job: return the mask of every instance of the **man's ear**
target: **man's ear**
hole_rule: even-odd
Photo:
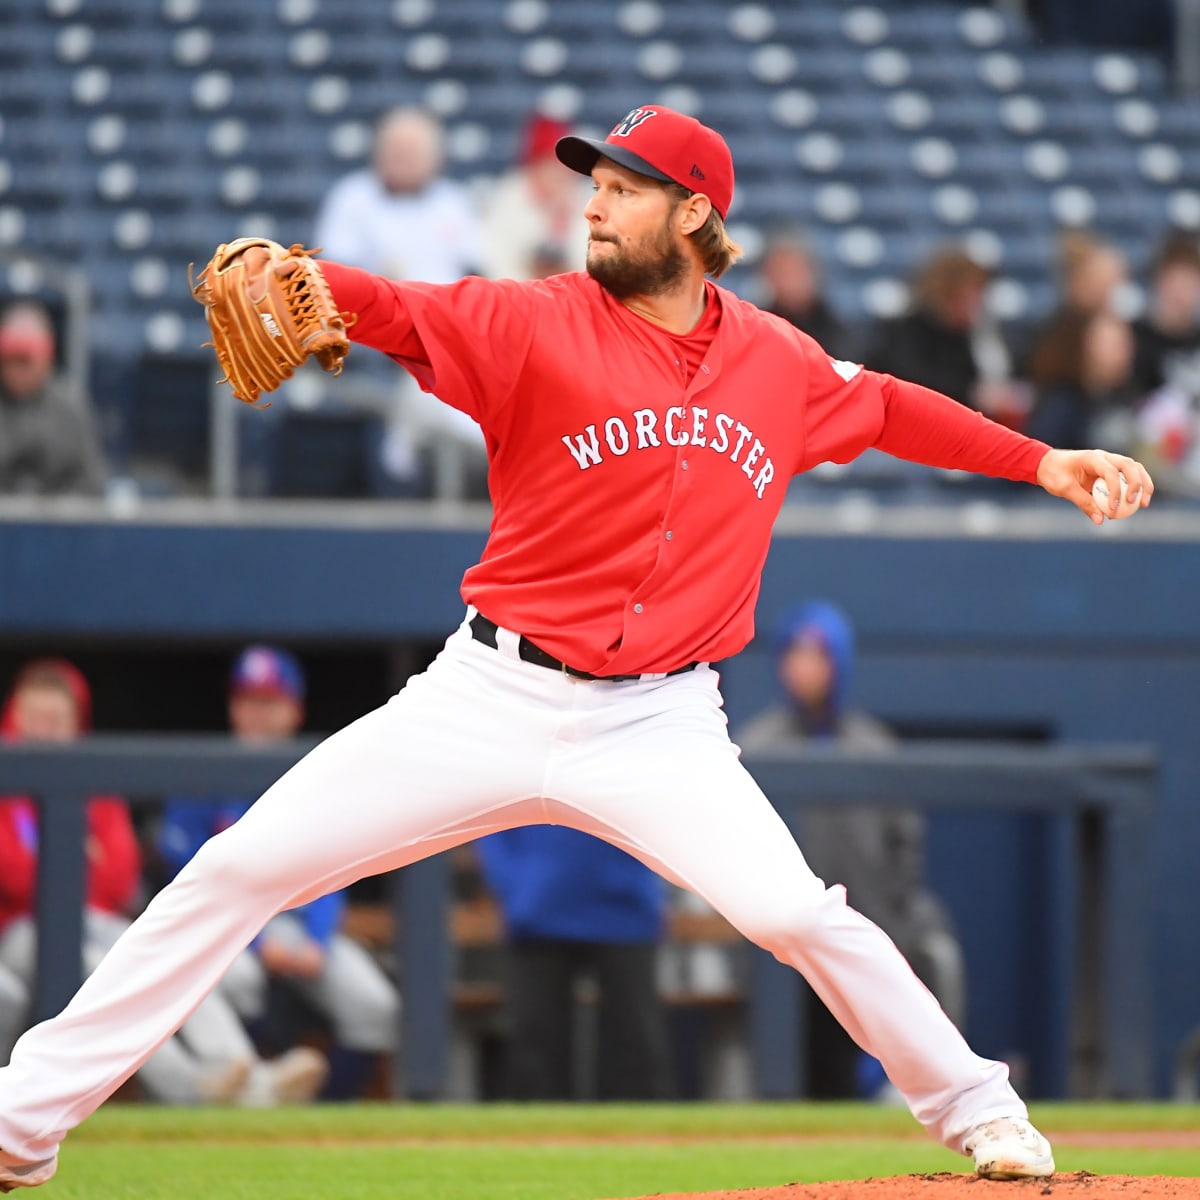
[[[688,197],[681,205],[680,224],[681,233],[690,234],[695,232],[704,226],[712,209],[712,204],[708,197],[698,192]]]

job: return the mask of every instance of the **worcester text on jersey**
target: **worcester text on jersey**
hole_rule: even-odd
[[[602,464],[606,451],[614,457],[621,457],[633,450],[639,451],[668,445],[674,447],[689,446],[705,447],[739,465],[760,500],[775,475],[775,468],[763,442],[741,421],[723,412],[716,413],[709,423],[709,409],[697,406],[670,406],[662,417],[651,408],[636,409],[631,415],[632,425],[620,415],[608,416],[601,425],[589,424],[582,433],[566,434],[560,438],[581,471]]]

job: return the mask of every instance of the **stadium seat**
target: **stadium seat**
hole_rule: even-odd
[[[312,413],[290,410],[279,421],[274,437],[273,470],[270,483],[271,494],[281,497],[365,498],[373,495],[371,458],[377,447],[379,418],[368,414],[340,411],[317,410]]]
[[[127,434],[127,451],[131,459],[143,467],[178,474],[180,487],[201,484],[208,470],[210,408],[208,395],[213,366],[210,359],[193,354],[143,355],[138,362],[132,382]]]

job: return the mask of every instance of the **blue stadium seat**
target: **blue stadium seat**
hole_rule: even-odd
[[[131,29],[149,27],[161,22],[162,0],[88,0],[83,10],[89,22],[101,28],[113,26]]]
[[[376,453],[379,440],[380,418],[364,413],[319,409],[310,413],[291,410],[278,422],[274,438],[273,470],[270,483],[271,494],[281,497],[366,498],[374,493],[372,460]]]
[[[770,94],[760,89],[752,88],[714,89],[703,97],[702,119],[735,138],[743,131],[748,133],[774,127],[770,114]]]
[[[228,33],[240,33],[251,30],[258,34],[275,25],[274,4],[249,3],[244,0],[201,0],[194,21],[210,28]],[[160,21],[162,5],[160,0],[156,7]],[[178,23],[169,23],[171,28],[176,29],[182,26]]]
[[[806,44],[795,48],[798,59],[798,69],[793,84],[810,89],[818,95],[825,93],[858,93],[864,86],[863,55],[856,49],[832,47],[826,49]]]
[[[877,91],[864,89],[823,95],[818,102],[819,122],[821,127],[844,135],[848,133],[860,135],[865,131],[881,130],[887,127],[886,98]]]
[[[980,92],[978,56],[973,53],[948,53],[943,50],[922,50],[913,52],[910,56],[912,67],[911,83],[943,98],[946,103],[954,103],[958,95],[974,95]]]
[[[2,21],[0,25],[0,71],[6,71],[27,67],[36,68],[50,59],[53,55],[57,32],[53,27],[39,24],[33,21],[22,22]]]
[[[902,8],[894,8],[887,11],[888,30],[887,39],[888,43],[916,51],[935,51],[941,54],[952,50],[962,42],[960,30],[961,10],[947,5],[933,4]]]
[[[166,468],[181,474],[185,483],[199,484],[208,472],[210,414],[209,387],[213,367],[210,357],[193,348],[188,353],[162,356],[149,353],[139,356],[132,381],[127,430],[127,450],[132,460],[144,467]]]
[[[837,4],[798,4],[774,6],[773,13],[778,27],[774,39],[796,47],[803,46],[809,47],[816,51],[840,49],[844,52],[849,45],[843,30],[844,10]]]
[[[614,6],[590,3],[582,4],[555,3],[546,5],[546,19],[531,36],[551,35],[586,44],[604,41],[611,42],[624,38],[614,11]],[[693,25],[689,21],[671,22],[670,36],[681,35],[680,24],[688,25],[701,36],[707,36],[706,21],[702,18]],[[503,37],[504,29],[495,32]]]
[[[1158,136],[1166,140],[1194,147],[1200,143],[1200,108],[1193,100],[1180,100],[1173,97],[1159,100],[1155,105],[1159,123]]]

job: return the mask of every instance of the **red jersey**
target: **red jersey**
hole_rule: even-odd
[[[91,796],[86,804],[86,906],[110,913],[126,914],[138,895],[141,881],[141,852],[127,804],[120,796]],[[17,917],[32,915],[35,902],[38,859],[38,817],[36,804],[25,796],[1,796],[0,801],[0,930]],[[73,664],[61,659],[44,659],[28,664],[24,673],[50,674],[73,698],[78,726],[82,733],[92,728],[92,697],[85,677]],[[16,740],[19,736],[15,706],[18,684],[0,706],[0,740]]]
[[[707,302],[717,325],[698,368],[690,376],[677,338],[630,311],[583,272],[534,281],[468,279],[449,285],[396,282],[327,262],[324,272],[339,308],[359,315],[350,336],[393,357],[428,391],[477,420],[486,438],[494,516],[484,555],[463,577],[462,596],[494,622],[515,630],[573,667],[599,675],[666,672],[694,660],[715,661],[734,655],[753,637],[753,613],[773,526],[792,476],[825,461],[847,463],[871,447],[915,462],[1031,482],[1047,448],[931,390],[829,358],[815,341],[785,322],[707,281]]]
[[[140,887],[141,857],[137,837],[125,801],[116,797],[92,797],[86,805],[86,852],[87,874],[85,901],[88,906],[104,912],[128,915]],[[32,915],[35,901],[38,853],[38,826],[36,805],[22,797],[0,797],[0,930],[16,917]]]

